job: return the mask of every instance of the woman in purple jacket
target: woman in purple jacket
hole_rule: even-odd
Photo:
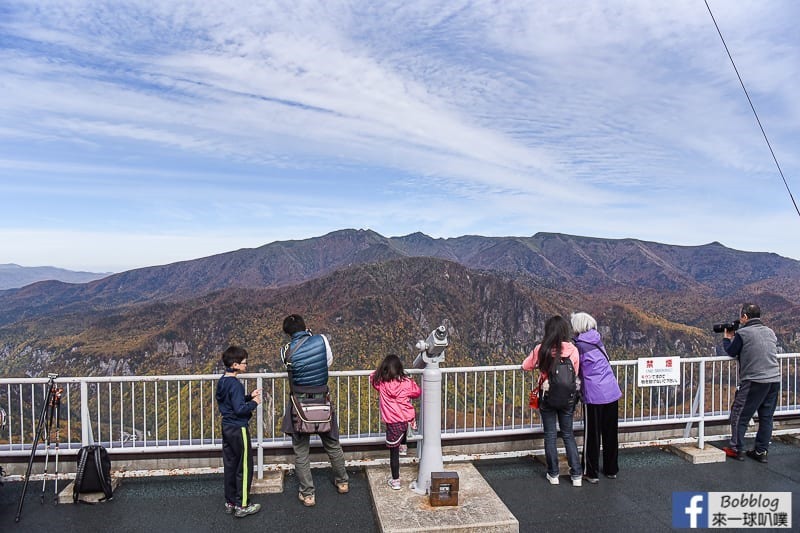
[[[571,314],[571,325],[577,336],[573,339],[580,355],[580,375],[582,382],[582,395],[585,406],[584,421],[584,447],[582,460],[584,478],[590,483],[597,483],[599,479],[599,457],[601,445],[603,450],[603,472],[607,478],[616,479],[618,472],[618,401],[622,394],[597,328],[596,320],[587,313],[581,312]]]

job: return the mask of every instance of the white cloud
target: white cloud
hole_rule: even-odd
[[[17,254],[39,242],[52,265],[67,266],[68,257],[46,239],[10,240],[26,231],[81,234],[102,225],[131,250],[151,231],[165,244],[140,249],[144,263],[163,263],[192,250],[225,251],[203,236],[219,232],[254,235],[253,247],[275,239],[308,237],[342,227],[370,227],[390,236],[418,230],[434,235],[534,233],[541,230],[694,244],[730,238],[730,246],[779,252],[800,259],[800,244],[791,239],[764,240],[765,228],[797,226],[797,219],[704,4],[695,1],[493,2],[199,2],[72,2],[20,2],[8,7],[0,24],[2,70],[0,74],[0,181],[12,207],[0,214],[0,227],[8,228],[0,261],[24,263]],[[800,80],[800,41],[792,24],[800,12],[793,1],[710,2],[789,181],[797,189],[799,102],[794,92]],[[275,206],[291,205],[306,218],[292,236],[287,234]],[[730,231],[742,211],[750,214],[752,226]],[[97,264],[109,264],[100,247],[92,253]]]

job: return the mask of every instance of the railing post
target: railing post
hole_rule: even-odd
[[[705,360],[701,359],[699,371],[699,412],[700,420],[698,426],[698,449],[704,449],[704,429],[705,407]]]
[[[91,433],[91,423],[88,405],[88,385],[87,381],[83,380],[80,383],[80,394],[81,408],[80,412],[81,428],[81,446],[85,446],[93,444],[93,437]]]
[[[263,457],[263,437],[264,433],[263,414],[263,401],[257,404],[257,440],[258,446],[257,457],[258,461],[257,468],[257,479],[263,479],[264,462]],[[257,379],[257,389],[262,390],[263,383],[263,379],[260,375]],[[262,393],[262,399],[263,397],[263,391]]]

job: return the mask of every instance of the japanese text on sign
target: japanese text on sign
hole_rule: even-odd
[[[656,386],[669,386],[680,385],[680,357],[649,357],[649,358],[638,358],[638,380],[637,382],[639,387]]]

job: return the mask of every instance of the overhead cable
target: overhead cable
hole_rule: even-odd
[[[799,217],[800,211],[777,159],[769,140],[750,97],[745,86],[719,27],[715,19],[707,0],[704,0],[706,6],[719,35],[736,74],[740,82],[741,86],[748,101],[764,138],[788,193],[791,201]]]

